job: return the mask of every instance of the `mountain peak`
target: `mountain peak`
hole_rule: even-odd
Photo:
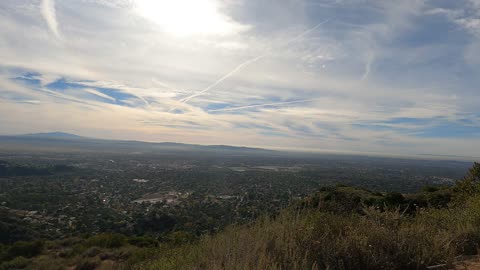
[[[76,139],[85,138],[74,134],[56,131],[54,132],[40,133],[35,133],[22,135],[22,136],[31,137],[51,138],[55,138],[72,139]]]

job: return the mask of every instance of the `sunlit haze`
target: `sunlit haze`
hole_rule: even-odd
[[[160,0],[138,0],[134,2],[134,9],[139,15],[144,17],[152,22],[157,24],[164,31],[175,36],[181,36],[185,37],[195,35],[225,35],[233,33],[242,27],[220,12],[218,3],[212,0],[178,0],[174,1]]]

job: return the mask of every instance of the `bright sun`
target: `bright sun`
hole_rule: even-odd
[[[215,0],[137,0],[135,3],[135,10],[142,16],[156,23],[165,31],[171,34],[179,36],[204,35],[226,35],[241,30],[242,26],[234,22],[228,17],[220,12],[218,4]]]

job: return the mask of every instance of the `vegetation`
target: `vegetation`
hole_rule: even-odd
[[[64,165],[42,166],[30,166],[32,165],[27,166],[23,165],[11,164],[8,162],[0,160],[0,177],[11,176],[20,176],[43,175],[50,175],[55,173],[64,172],[69,172],[74,170],[74,168],[70,166]]]
[[[207,237],[195,244],[184,245],[164,253],[159,254],[157,259],[137,265],[136,269],[424,269],[429,266],[441,264],[450,267],[454,264],[456,256],[476,254],[480,239],[480,197],[479,188],[480,164],[476,163],[464,180],[449,189],[450,197],[455,198],[447,207],[439,208],[443,203],[424,208],[420,206],[409,212],[405,204],[413,202],[426,194],[418,194],[409,201],[396,194],[379,195],[364,190],[352,189],[348,192],[346,187],[331,188],[326,196],[315,196],[304,205],[313,207],[294,210],[288,209],[275,218],[264,218],[249,226],[231,227],[217,235]],[[352,201],[362,206],[362,213],[357,212],[358,208],[352,207]],[[426,188],[427,193],[437,192],[441,190]],[[316,199],[326,204],[310,204]],[[373,203],[368,206],[362,202]]]
[[[40,174],[35,176],[18,175],[0,179],[0,203],[0,269],[265,269],[424,269],[433,265],[453,266],[459,255],[475,255],[480,242],[480,164],[475,163],[462,180],[455,182],[445,181],[406,181],[411,184],[406,190],[398,188],[407,180],[375,183],[389,183],[390,187],[372,191],[366,179],[380,177],[374,170],[342,166],[327,172],[311,165],[302,167],[275,167],[275,170],[253,169],[252,165],[243,165],[248,171],[241,171],[227,163],[223,167],[204,165],[195,168],[181,160],[173,169],[162,169],[160,174],[155,164],[116,160],[102,167],[86,170],[81,166],[70,171],[49,163],[31,166],[41,168],[60,168],[47,175]],[[332,177],[342,170],[349,171],[338,174],[342,181],[359,173],[360,182],[337,181],[341,184],[327,186],[319,183],[335,183],[333,178],[328,182],[314,181],[315,176]],[[402,170],[390,168],[380,170],[388,175],[401,174]],[[416,186],[419,192],[405,192]],[[5,167],[18,166],[4,162]],[[168,190],[162,194],[157,190]]]

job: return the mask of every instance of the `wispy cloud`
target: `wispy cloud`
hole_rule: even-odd
[[[157,1],[149,1],[149,12],[134,7],[137,0],[84,1],[22,0],[0,2],[0,53],[2,60],[0,67],[0,114],[9,117],[0,117],[0,133],[34,132],[55,129],[93,136],[158,141],[178,141],[194,143],[211,143],[351,151],[370,151],[407,154],[417,152],[438,154],[449,153],[472,155],[479,150],[480,140],[475,137],[480,121],[478,86],[480,36],[475,29],[480,8],[474,0],[459,0],[454,3],[420,0],[404,1],[360,0],[338,1],[265,1],[234,1],[204,0],[219,8],[208,10],[226,22],[222,27],[233,27],[228,35],[211,32],[207,34],[175,35],[169,21],[155,20],[156,15],[168,13],[168,5],[158,12]],[[189,12],[182,13],[181,6],[173,6],[179,17],[171,16],[174,21],[181,17],[185,33],[189,31]],[[73,116],[67,121],[61,117],[66,114]]]

